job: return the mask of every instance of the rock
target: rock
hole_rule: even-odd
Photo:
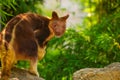
[[[120,80],[120,63],[118,62],[114,62],[116,63],[113,63],[103,68],[89,68],[81,69],[77,71],[73,74],[73,80]]]
[[[11,71],[11,73],[10,80],[45,80],[43,78],[39,77],[36,76],[28,72],[27,70],[21,69],[14,67]]]

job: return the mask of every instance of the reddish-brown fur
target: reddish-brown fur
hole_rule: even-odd
[[[7,24],[5,28],[0,35],[0,41],[1,53],[2,71],[2,80],[8,80],[9,78],[11,69],[14,63],[18,60],[26,60],[30,61],[30,72],[36,75],[38,75],[37,68],[37,64],[38,60],[42,59],[45,53],[45,49],[48,41],[55,36],[59,36],[58,37],[62,36],[65,31],[66,27],[66,19],[70,16],[68,15],[62,17],[58,17],[57,13],[56,12],[52,12],[52,18],[50,19],[43,16],[37,15],[38,14],[28,13],[20,14],[10,20]]]

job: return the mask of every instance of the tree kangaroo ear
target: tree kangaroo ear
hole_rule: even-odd
[[[58,15],[54,10],[52,13],[52,19],[58,19]]]
[[[66,20],[69,16],[69,14],[68,14],[65,16],[61,17],[62,20]]]

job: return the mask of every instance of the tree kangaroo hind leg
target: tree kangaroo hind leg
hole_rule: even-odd
[[[39,76],[38,72],[37,71],[38,55],[38,47],[36,41],[31,39],[30,41],[30,39],[28,40],[27,40],[25,45],[24,45],[26,49],[24,51],[24,49],[22,50],[26,53],[23,54],[27,56],[26,57],[30,62],[30,68],[29,69],[30,73],[34,74],[35,75]]]
[[[31,73],[39,77],[39,72],[38,74],[37,67],[38,59],[37,58],[33,60],[31,58],[30,63],[30,68],[29,69],[30,73]]]
[[[2,52],[1,58],[2,66],[2,70],[1,79],[0,80],[9,80],[10,75],[12,66],[13,66],[15,59],[15,55],[13,51],[12,50],[8,50],[4,52]]]

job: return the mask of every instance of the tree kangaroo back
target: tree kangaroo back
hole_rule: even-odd
[[[12,67],[16,61],[21,60],[25,60],[30,61],[30,67],[29,69],[30,73],[34,74],[38,76],[39,76],[37,69],[37,64],[38,60],[40,60],[44,57],[45,53],[45,49],[48,41],[55,36],[57,36],[59,37],[63,35],[66,29],[66,21],[69,16],[70,15],[68,15],[61,17],[60,18],[54,10],[52,13],[52,18],[50,19],[46,17],[38,15],[39,14],[28,13],[20,14],[11,19],[6,25],[6,26],[2,32],[0,34],[0,48],[1,52],[0,53],[1,57],[2,71],[2,80],[9,80],[10,72]]]

